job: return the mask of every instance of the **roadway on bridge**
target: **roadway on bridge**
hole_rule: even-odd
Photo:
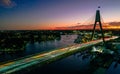
[[[26,58],[27,57],[17,60],[13,61],[3,64],[0,65],[0,74],[4,74],[13,73],[20,70],[27,68],[30,66],[35,65],[39,63],[53,58],[64,54],[72,51],[76,50],[80,49],[79,50],[85,47],[91,46],[98,43],[102,42],[101,38],[100,40],[92,41],[80,44],[73,45],[65,48],[62,48],[47,52],[38,54],[36,55],[31,56]],[[118,37],[113,36],[115,37],[109,38],[104,39],[107,41],[108,41],[112,39],[116,39]]]

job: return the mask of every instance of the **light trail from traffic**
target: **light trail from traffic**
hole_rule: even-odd
[[[74,52],[72,51],[83,49],[83,48],[91,46],[96,44],[102,42],[102,39],[98,40],[97,40],[84,43],[80,44],[76,44],[68,47],[55,50],[48,52],[42,53],[28,57],[27,57],[17,60],[3,64],[0,65],[0,74],[6,74],[13,73],[20,70],[27,68],[33,65],[39,64],[40,63],[51,59],[56,57],[61,56],[64,54],[66,54],[70,52]],[[106,42],[107,41],[118,38],[119,37],[114,36],[111,38],[105,38]]]

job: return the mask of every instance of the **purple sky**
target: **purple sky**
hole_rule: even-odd
[[[82,24],[87,21],[88,22],[90,22],[92,20],[94,20],[95,12],[96,10],[99,5],[102,7],[100,8],[102,17],[104,20],[104,22],[116,22],[120,21],[120,0],[0,0],[0,30],[15,29],[41,29],[48,28],[59,27],[70,26],[74,26],[78,24],[76,23],[80,23]]]

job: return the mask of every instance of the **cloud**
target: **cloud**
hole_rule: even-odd
[[[8,8],[14,7],[16,4],[14,1],[10,0],[0,0],[0,5],[1,5]]]
[[[110,22],[109,25],[116,26],[120,26],[120,22]]]

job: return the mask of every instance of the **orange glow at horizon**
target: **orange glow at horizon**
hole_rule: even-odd
[[[108,26],[106,27],[102,27],[105,29],[120,29],[120,26]]]
[[[88,29],[89,30],[89,29],[93,29],[93,25],[80,25],[80,24],[71,24],[71,23],[67,23],[67,26],[66,23],[59,23],[59,24],[49,24],[49,25],[48,24],[40,25],[39,24],[36,24],[36,25],[30,25],[28,26],[28,25],[21,26],[21,25],[7,26],[7,27],[3,27],[3,28],[6,28],[7,30],[12,30],[13,28],[14,30],[84,30],[84,29],[87,30]],[[115,29],[120,29],[120,25],[117,25],[117,26],[116,25],[110,25],[106,23],[106,24],[102,26],[103,27],[103,29],[108,29],[108,30],[112,30],[113,29],[115,30]],[[99,25],[96,26],[96,29],[99,29]],[[69,24],[71,24],[70,26]],[[2,29],[2,28],[1,28]]]

